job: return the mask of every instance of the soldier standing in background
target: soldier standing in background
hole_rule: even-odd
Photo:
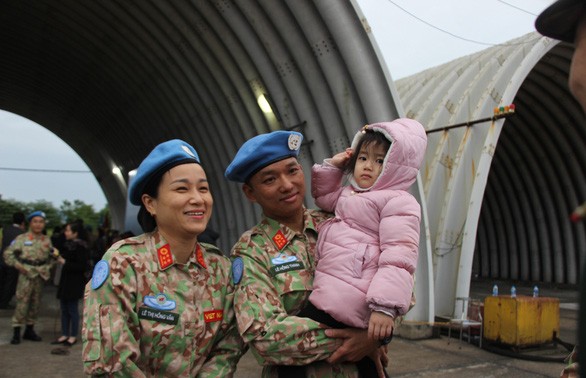
[[[39,211],[34,211],[27,216],[30,227],[29,232],[17,236],[4,252],[4,258],[7,265],[12,266],[20,272],[16,290],[16,307],[12,322],[14,334],[10,344],[19,344],[21,340],[20,333],[22,325],[27,325],[22,338],[33,341],[42,341],[41,337],[34,332],[34,325],[37,319],[40,306],[41,295],[44,284],[50,277],[51,269],[56,262],[52,256],[53,248],[50,238],[43,234],[46,218],[45,212]]]
[[[8,309],[10,301],[16,292],[16,286],[18,278],[18,271],[13,267],[7,265],[1,255],[0,258],[0,309]],[[25,215],[21,212],[15,212],[12,217],[12,224],[4,227],[2,234],[2,245],[0,251],[2,253],[15,238],[26,231],[25,226]]]

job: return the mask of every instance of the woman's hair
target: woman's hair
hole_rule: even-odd
[[[139,224],[144,232],[152,232],[157,226],[155,218],[146,210],[144,203],[141,203],[139,211],[137,215],[137,219]],[[146,194],[155,199],[158,197],[158,188],[164,173],[168,172],[165,170],[155,175],[147,182],[141,195]]]
[[[67,224],[70,228],[72,232],[73,233],[77,233],[77,239],[82,239],[80,240],[88,241],[88,235],[82,220],[78,220],[67,223]]]
[[[374,131],[370,129],[367,129],[362,131],[364,135],[362,137],[359,141],[355,149],[353,154],[345,168],[345,173],[353,173],[359,153],[360,153],[361,149],[366,148],[370,145],[376,146],[377,145],[382,145],[386,152],[390,148],[391,142],[387,139],[383,133]]]

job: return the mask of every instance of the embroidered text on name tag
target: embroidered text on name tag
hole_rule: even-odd
[[[300,270],[304,269],[304,264],[300,261],[294,261],[292,262],[286,263],[278,265],[272,266],[270,267],[270,271],[273,276],[282,273],[294,270]]]
[[[139,318],[151,320],[163,323],[176,325],[178,322],[179,314],[167,311],[159,310],[146,307],[140,307],[138,313]]]

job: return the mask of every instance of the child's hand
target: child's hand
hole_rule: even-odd
[[[387,337],[390,337],[394,326],[394,318],[381,312],[373,311],[370,317],[368,329],[368,335],[370,339],[377,340],[381,340]]]
[[[340,169],[344,169],[351,157],[353,152],[351,148],[347,148],[346,150],[335,155],[331,158],[330,163]]]

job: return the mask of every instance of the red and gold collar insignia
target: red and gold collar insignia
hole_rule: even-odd
[[[210,311],[205,311],[204,314],[204,319],[205,323],[215,322],[220,321],[223,319],[223,310],[212,310]]]
[[[207,269],[207,268],[203,254],[203,253],[199,244],[196,247],[196,258],[198,263],[203,267]]]
[[[280,230],[272,237],[273,241],[279,250],[281,250],[288,242],[287,238],[285,236],[281,230]]]
[[[159,265],[162,271],[163,270],[174,264],[173,256],[170,251],[170,248],[168,243],[157,250]]]

